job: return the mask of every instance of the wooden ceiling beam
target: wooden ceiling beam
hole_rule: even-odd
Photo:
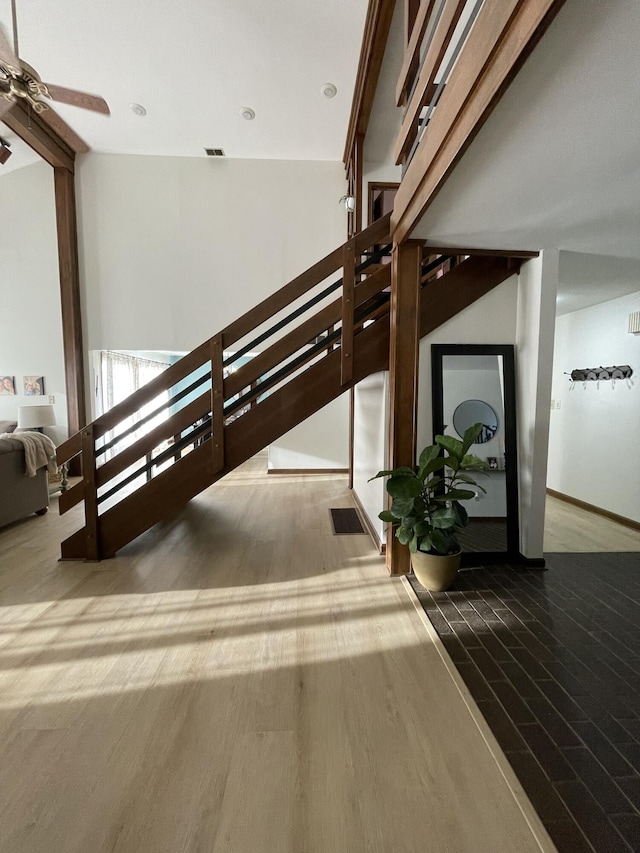
[[[73,173],[74,167],[75,152],[40,116],[30,110],[21,101],[17,101],[8,113],[3,114],[2,121],[49,164],[55,168],[64,168]]]

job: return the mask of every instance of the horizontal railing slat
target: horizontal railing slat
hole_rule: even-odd
[[[395,149],[395,162],[399,164],[411,146],[418,131],[418,121],[422,108],[427,102],[427,97],[432,91],[433,83],[454,31],[467,0],[447,0],[439,20],[421,70],[417,84],[403,121]]]
[[[342,257],[342,249],[337,249],[283,287],[268,297],[248,312],[225,328],[222,332],[224,349],[226,350],[294,301],[334,273],[340,268]]]
[[[358,233],[352,239],[355,245],[355,254],[357,256],[375,244],[388,242],[386,238],[390,238],[390,227],[391,213],[389,213],[377,220],[365,230]],[[338,251],[342,252],[342,248]]]
[[[209,413],[211,396],[208,390],[139,439],[133,444],[125,448],[103,465],[97,469],[96,479],[98,487],[102,486],[140,459],[150,453],[162,442],[181,432]]]
[[[421,0],[409,42],[405,49],[404,58],[396,89],[396,105],[401,106],[405,101],[411,88],[411,72],[419,60],[421,44],[436,0]]]
[[[85,495],[84,482],[85,481],[81,480],[69,489],[61,493],[59,499],[59,511],[61,515],[65,513],[84,499]]]
[[[81,452],[82,448],[81,433],[79,432],[74,434],[66,440],[56,447],[56,460],[58,465],[61,465],[69,460]]]
[[[225,397],[229,398],[242,391],[296,352],[313,338],[323,333],[332,325],[338,322],[341,316],[341,299],[337,299],[272,345],[229,376],[225,381]],[[385,265],[384,269],[379,269],[355,287],[355,307],[359,306],[389,284],[390,276],[390,265]]]
[[[224,350],[230,349],[233,345],[294,301],[322,282],[342,267],[343,247],[339,247],[286,285],[265,299],[249,312],[222,330]],[[390,213],[354,237],[356,253],[361,253],[375,243],[382,242],[383,238],[389,235]]]
[[[156,397],[192,373],[208,360],[209,352],[209,345],[207,341],[183,357],[126,399],[98,418],[94,423],[96,430],[96,438],[101,436],[126,418],[133,414]]]

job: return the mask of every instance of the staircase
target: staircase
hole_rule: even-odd
[[[84,501],[85,525],[62,543],[62,559],[106,559],[156,523],[176,513],[186,502],[368,375],[389,368],[390,216],[386,216],[360,233],[169,368],[130,397],[68,439],[57,450],[58,465],[80,456],[83,479],[59,497],[61,514]],[[422,261],[421,336],[428,333],[519,270],[519,259],[505,256],[460,256],[426,250]],[[136,434],[142,427],[150,430],[137,439]]]

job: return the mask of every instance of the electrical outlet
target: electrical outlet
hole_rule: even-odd
[[[561,407],[561,402],[562,401],[558,400],[556,402],[556,409],[560,409]]]
[[[50,405],[51,404],[55,404],[55,398],[53,395],[49,395],[48,400]]]

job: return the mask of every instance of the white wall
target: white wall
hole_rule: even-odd
[[[343,394],[269,446],[268,465],[269,469],[349,469],[349,394]]]
[[[536,559],[542,558],[543,550],[547,460],[556,299],[558,281],[559,251],[547,250],[538,257],[527,262],[521,269],[518,293],[518,315],[516,345],[516,395],[520,512],[520,550],[527,558]]]
[[[640,309],[640,292],[558,317],[556,323],[555,350],[551,396],[555,403],[551,416],[547,483],[549,488],[630,519],[640,522],[640,444],[637,439],[640,428],[640,335],[628,334],[628,314]],[[570,383],[564,373],[583,367],[609,366],[614,365],[632,365],[635,374],[630,381]]]
[[[86,349],[190,351],[345,241],[345,210],[337,201],[345,190],[344,166],[337,162],[223,160],[90,154],[81,158],[78,171],[79,249],[86,319]],[[348,415],[344,405],[339,403],[315,415],[313,420],[273,446],[273,467],[345,467]],[[338,437],[334,451],[327,440],[319,453],[318,435]]]
[[[384,523],[378,519],[378,513],[386,507],[385,487],[383,478],[368,482],[377,472],[387,467],[388,438],[388,372],[374,374],[366,378],[355,387],[354,400],[354,459],[353,488],[363,508],[380,540],[384,542]]]
[[[17,420],[18,405],[48,403],[49,394],[54,396],[57,426],[44,430],[58,444],[67,437],[67,422],[54,193],[52,168],[42,161],[3,175],[0,180],[0,353],[0,375],[15,376],[17,396],[0,396],[0,420]],[[46,395],[39,397],[24,397],[21,392],[24,375],[44,376]]]
[[[224,160],[92,154],[81,157],[78,170],[79,251],[87,321],[86,349],[104,349],[189,351],[342,243],[345,238],[344,208],[337,203],[345,188],[343,165],[336,162]]]

